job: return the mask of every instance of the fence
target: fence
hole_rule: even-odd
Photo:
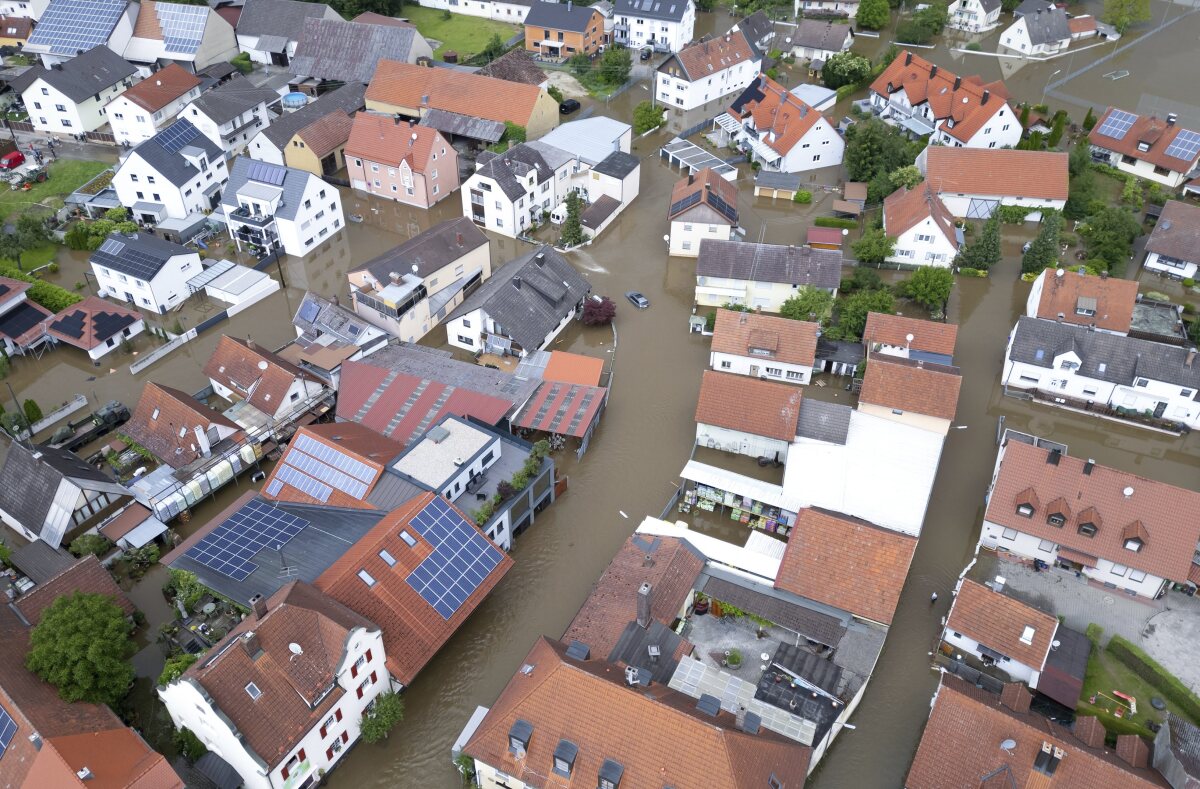
[[[28,438],[48,428],[58,421],[72,414],[87,405],[88,401],[85,395],[76,394],[72,399],[61,405],[32,425],[29,433],[24,434],[20,438]]]
[[[31,133],[34,132],[33,124],[28,122],[14,121],[6,121],[7,126],[10,131]]]
[[[935,656],[935,664],[978,687],[997,694],[1001,693],[1005,684],[1002,680],[987,674],[964,663],[937,652]]]
[[[110,144],[116,144],[116,140],[113,134],[91,131],[84,134],[85,138],[88,142],[92,142]]]
[[[130,365],[130,373],[135,375],[140,372],[178,348],[194,339],[198,334],[197,329],[191,329],[171,339],[165,344],[143,356]]]

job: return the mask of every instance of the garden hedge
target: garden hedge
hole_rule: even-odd
[[[819,227],[846,229],[853,229],[859,226],[857,220],[839,218],[837,217],[818,217],[814,219],[814,224]]]

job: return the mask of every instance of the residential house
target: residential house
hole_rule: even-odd
[[[1123,172],[1177,189],[1184,185],[1200,165],[1200,133],[1180,126],[1176,114],[1170,112],[1164,121],[1155,115],[1141,116],[1110,106],[1100,117],[1089,135],[1093,160],[1112,166]]]
[[[225,221],[240,250],[243,244],[268,253],[275,251],[302,257],[343,228],[344,218],[338,190],[310,172],[255,160],[242,156],[233,161],[227,186],[221,200]]]
[[[46,332],[58,342],[74,346],[86,352],[93,362],[117,349],[121,344],[145,331],[144,320],[139,312],[121,307],[96,296],[88,296],[82,301],[63,309],[45,324]]]
[[[315,586],[330,597],[355,610],[369,613],[378,618],[386,653],[386,670],[397,684],[407,687],[513,566],[513,560],[482,534],[476,524],[438,494],[430,492],[416,497],[387,514],[316,579]],[[442,560],[453,556],[453,564]]]
[[[416,342],[461,303],[466,293],[472,291],[491,276],[490,243],[486,235],[464,216],[439,224],[348,273],[354,310],[357,315],[406,342]]]
[[[947,786],[975,786],[990,782],[1019,786],[1044,784],[1121,786],[1136,789],[1164,786],[1161,775],[1147,768],[1150,749],[1138,734],[1118,734],[1116,749],[1106,747],[1104,726],[1094,716],[1077,716],[1072,730],[1030,709],[1030,693],[1018,684],[1007,684],[999,696],[951,674],[942,673],[927,724],[904,784],[911,789],[936,789]]]
[[[186,119],[181,117],[132,149],[117,166],[112,183],[122,204],[129,207],[133,220],[151,225],[166,219],[184,220],[207,213],[217,208],[229,175],[223,150]]]
[[[287,66],[295,54],[304,30],[305,21],[310,18],[341,21],[341,17],[329,5],[298,0],[246,0],[237,23],[237,43],[240,51],[249,54],[252,61],[268,65]]]
[[[930,135],[930,139],[948,147],[991,148],[1015,147],[1023,133],[1016,115],[1007,103],[1009,93],[1001,80],[985,84],[979,76],[961,77],[907,51],[902,51],[872,83],[870,89],[870,108],[885,121],[919,137]]]
[[[863,333],[863,343],[867,352],[906,359],[919,360],[942,365],[952,365],[958,328],[955,324],[926,320],[885,313],[869,312]]]
[[[989,587],[965,577],[960,580],[944,630],[943,640],[956,650],[968,653],[986,665],[993,665],[1005,672],[1011,680],[1025,683],[1031,689],[1038,688],[1040,675],[1046,666],[1060,624],[1057,618],[1005,594],[1002,579],[991,582]]]
[[[1195,725],[1168,711],[1162,726],[1155,738],[1152,752],[1154,768],[1159,772],[1172,788],[1186,786],[1200,778],[1200,768],[1196,763],[1197,748],[1195,744],[1200,733]],[[1134,752],[1141,756],[1146,755],[1146,748],[1144,744]]]
[[[579,160],[567,152],[539,141],[532,143],[522,143],[502,153],[482,152],[476,159],[475,170],[462,185],[461,195],[463,214],[476,224],[490,230],[514,238],[531,226],[539,223],[565,199],[572,186],[572,176],[579,171]]]
[[[524,45],[526,51],[550,58],[569,58],[577,54],[595,56],[604,42],[604,20],[600,12],[588,5],[576,5],[570,1],[563,3],[533,0],[524,21]]]
[[[132,499],[131,492],[103,472],[86,463],[73,453],[43,446],[31,447],[17,441],[10,441],[0,472],[0,520],[29,540],[40,540],[56,548],[93,528]]]
[[[332,175],[339,170],[348,166],[345,156],[345,147],[349,139],[353,124],[352,118],[345,111],[336,110],[298,129],[283,150],[284,163],[287,167],[305,171],[319,177]]]
[[[272,114],[268,108],[277,105],[279,97],[275,91],[268,88],[258,88],[241,74],[203,93],[186,107],[180,114],[187,119],[227,155],[236,156],[244,150],[252,136],[272,121]]]
[[[425,0],[424,7],[446,10],[466,16],[472,16],[500,21],[512,24],[520,24],[529,10],[530,0],[464,0],[458,4],[454,4],[454,0]]]
[[[724,107],[723,99],[732,94],[739,94],[757,78],[762,68],[762,54],[742,30],[734,30],[723,36],[711,38],[687,46],[669,57],[655,71],[654,99],[664,106],[685,111],[704,110],[711,117]]]
[[[1200,268],[1200,208],[1180,201],[1171,200],[1164,205],[1158,220],[1145,244],[1146,257],[1143,265],[1145,269],[1177,279],[1195,279]]]
[[[59,597],[68,596],[78,593],[102,595],[108,597],[129,617],[133,617],[137,609],[122,591],[108,570],[95,555],[87,554],[81,558],[64,558],[65,566],[48,577],[39,579],[34,587],[21,593],[11,604],[27,622],[35,626],[40,622],[44,613]],[[45,543],[38,542],[39,545],[47,547]]]
[[[800,388],[778,382],[707,370],[703,374],[695,417],[697,423],[696,444],[752,457],[765,457],[780,461],[786,460],[790,443],[796,439],[802,393]]]
[[[584,182],[576,187],[584,189],[589,203],[581,213],[581,223],[586,237],[595,238],[625,209],[640,192],[640,159],[626,152],[615,151],[582,175]]]
[[[779,313],[783,303],[803,286],[825,290],[835,296],[841,280],[842,257],[840,252],[807,247],[706,240],[700,246],[696,272],[696,303],[701,306],[717,307],[730,303],[768,312]]]
[[[552,146],[566,152],[579,160],[580,165],[594,168],[612,154],[617,152],[630,153],[632,140],[632,125],[601,114],[563,123],[543,135],[537,142]]]
[[[298,136],[302,130],[331,115],[338,118],[337,125],[343,129],[344,137],[340,138],[342,148],[348,138],[351,124],[342,120],[344,116],[352,115],[363,108],[365,88],[358,84],[348,84],[340,88],[328,92],[296,111],[287,113],[270,121],[269,125],[256,134],[252,133],[246,152],[252,158],[276,164],[297,167],[312,164],[312,157],[308,155],[300,156],[292,165],[287,159],[304,141]],[[320,169],[312,172],[323,173],[325,161]]]
[[[334,422],[300,426],[263,484],[262,495],[271,501],[357,509],[385,509],[376,498],[377,489],[386,484],[388,465],[402,449],[401,445],[373,430],[355,422]],[[407,499],[422,491],[417,485],[407,489]],[[335,473],[333,463],[345,468],[341,475]]]
[[[1088,327],[1021,316],[1009,339],[1002,379],[1005,386],[1025,391],[1052,403],[1084,405],[1100,404],[1109,408],[1143,414],[1194,428],[1200,425],[1200,365],[1195,364],[1195,350],[1116,334],[1092,330]]]
[[[292,321],[297,333],[297,340],[278,351],[282,358],[319,375],[337,389],[341,363],[348,360],[358,360],[386,345],[393,337],[388,331],[374,325],[348,308],[341,306],[338,296],[328,300],[308,290],[297,309]]]
[[[1001,33],[1002,46],[1029,56],[1043,56],[1056,54],[1069,46],[1072,36],[1066,13],[1063,9],[1052,6],[1046,8],[1039,8],[1023,15]]]
[[[1055,5],[1047,0],[1021,0],[1017,7],[1012,11],[1014,19],[1019,19],[1027,15],[1050,9]]]
[[[1072,41],[1096,37],[1099,33],[1099,24],[1096,18],[1090,15],[1081,15],[1068,17],[1068,25],[1071,35]]]
[[[11,15],[6,11],[0,13],[0,46],[23,48],[33,30],[35,21],[27,16]]]
[[[846,143],[835,127],[817,110],[764,74],[751,84],[715,122],[752,160],[769,170],[791,173],[841,165]]]
[[[127,235],[114,232],[93,252],[89,261],[101,295],[121,300],[140,309],[162,314],[180,304],[191,295],[187,282],[202,273],[202,266],[198,252],[144,232],[140,232]]]
[[[139,7],[137,3],[115,0],[100,2],[93,0],[50,0],[40,13],[31,13],[37,24],[22,49],[25,54],[39,56],[44,66],[48,68],[56,64],[63,64],[97,47],[104,47],[120,58],[131,38]]]
[[[260,595],[251,600],[252,613],[235,626],[220,643],[177,678],[158,688],[158,694],[176,727],[189,729],[208,748],[234,769],[246,789],[287,789],[331,772],[358,739],[363,717],[380,693],[390,690],[385,663],[388,656],[379,626],[306,583],[293,580],[266,600]]]
[[[954,0],[948,7],[948,13],[949,17],[947,26],[953,29],[976,33],[987,32],[999,26],[1002,3],[998,0]]]
[[[578,313],[591,290],[591,284],[562,255],[549,245],[545,245],[503,264],[479,288],[469,295],[447,317],[445,322],[448,344],[468,351],[521,356],[548,346]]]
[[[810,384],[815,362],[815,351],[820,328],[818,323],[794,320],[763,314],[720,309],[716,313],[716,320],[712,338],[709,365],[713,370],[769,379],[783,380],[795,384]]]
[[[608,789],[657,785],[744,787],[801,785],[808,771],[811,749],[772,731],[754,728],[759,716],[739,726],[735,714],[695,703],[695,699],[679,691],[659,686],[657,692],[635,692],[625,685],[624,674],[602,659],[589,659],[589,650],[540,637],[524,660],[531,670],[517,672],[463,746],[463,753],[472,759],[481,786],[522,788],[545,785],[547,774]],[[639,731],[636,746],[631,746],[624,732]]]
[[[1082,271],[1068,271],[1061,269],[1045,269],[1034,279],[1027,301],[1026,316],[1090,327],[1100,331],[1124,335],[1129,334],[1138,297],[1138,285],[1137,281],[1105,276],[1090,276]]]
[[[0,341],[6,355],[11,356],[37,352],[38,348],[49,342],[44,329],[44,322],[53,316],[49,310],[30,300],[26,292],[32,285],[29,283],[0,276]]]
[[[365,93],[367,109],[389,115],[399,114],[409,118],[422,119],[429,110],[436,109],[485,120],[515,124],[525,129],[529,140],[539,137],[558,124],[559,114],[558,103],[543,90],[537,87],[450,69],[424,67],[392,60],[382,60],[377,65],[374,76]]]
[[[97,46],[64,62],[59,61],[48,67],[34,66],[9,83],[12,89],[21,96],[35,131],[54,134],[75,134],[96,131],[108,122],[105,106],[138,81],[137,69],[105,46]]]
[[[998,466],[987,500],[980,544],[1028,560],[1039,560],[1050,566],[1065,568],[1129,595],[1156,599],[1166,592],[1173,582],[1183,584],[1200,572],[1195,562],[1195,547],[1200,535],[1200,522],[1190,515],[1200,504],[1200,493],[1144,478],[1067,455],[1059,451],[1009,440],[1000,447]]]
[[[869,353],[858,403],[859,411],[945,435],[948,431],[955,415],[962,377],[957,367],[879,353]]]
[[[119,144],[135,145],[153,137],[161,127],[176,117],[187,104],[200,96],[202,80],[174,62],[130,88],[109,103],[106,111],[113,134]]]
[[[962,148],[942,145],[928,147],[918,156],[917,165],[925,176],[928,187],[937,194],[952,216],[979,219],[989,218],[999,206],[1020,206],[1029,208],[1031,217],[1040,219],[1040,211],[1047,209],[1062,211],[1068,195],[1068,154],[1059,152],[982,148]]]
[[[902,188],[885,197],[883,215],[884,233],[895,241],[892,253],[885,259],[889,262],[914,266],[931,266],[950,268],[964,242],[962,229],[956,227],[952,216],[929,182],[910,189]]]
[[[772,48],[771,44],[775,38],[775,23],[760,9],[741,19],[737,20],[731,28],[730,32],[740,31],[750,43],[754,45],[761,54],[767,52]]]
[[[319,378],[259,346],[251,340],[240,340],[224,334],[203,369],[217,395],[232,403],[244,401],[272,420],[281,421],[294,416],[298,411],[310,407],[310,401],[327,390]]]
[[[677,53],[693,40],[696,11],[695,3],[690,0],[614,0],[613,42],[637,50],[648,47],[657,52]]]
[[[545,88],[549,86],[549,78],[529,53],[522,49],[513,49],[482,67],[478,73],[482,75],[507,81],[536,86],[540,88]],[[598,4],[593,4],[591,8],[596,8]]]
[[[818,19],[802,19],[784,40],[791,45],[791,52],[794,56],[811,61],[826,61],[835,54],[849,49],[853,41],[854,35],[851,24]]]
[[[221,413],[182,391],[150,381],[144,386],[137,407],[123,431],[163,463],[175,470],[183,469],[198,460],[212,457],[215,451],[218,457],[244,437],[241,428]]]
[[[453,193],[459,186],[458,153],[435,128],[418,126],[385,116],[363,112],[357,114],[346,147],[348,154],[348,172],[352,188],[407,204],[427,209]]]
[[[161,63],[177,63],[191,73],[197,73],[215,64],[226,63],[237,54],[238,50],[234,27],[214,9],[208,6],[168,2],[161,0],[140,0],[140,7],[131,37],[123,52],[127,60],[153,70]]]
[[[365,84],[371,81],[377,61],[385,59],[412,64],[433,57],[433,49],[414,26],[402,26],[308,16],[303,23],[296,48],[287,65],[302,91],[318,92],[325,83],[339,85],[350,83]]]
[[[726,180],[713,169],[707,168],[696,174],[690,174],[676,183],[672,190],[668,219],[670,227],[669,254],[696,258],[700,253],[701,242],[705,240],[729,241],[734,235],[738,220],[737,199],[738,191],[736,185]]]

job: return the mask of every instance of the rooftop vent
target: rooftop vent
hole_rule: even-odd
[[[454,466],[461,467],[465,462],[464,458],[460,457],[456,457],[453,461]]]
[[[718,698],[709,694],[702,694],[699,699],[696,706],[697,710],[715,718],[719,715],[721,708],[720,702]]]
[[[450,437],[450,432],[445,427],[438,425],[428,431],[427,436],[433,443],[438,444]]]
[[[1060,465],[1059,464],[1061,456],[1061,452],[1058,448],[1054,448],[1049,453],[1047,457],[1047,464],[1054,466]]]
[[[750,734],[757,734],[761,728],[762,722],[761,718],[758,714],[751,712],[746,712],[741,723],[739,724],[739,728],[744,732]]]
[[[584,661],[590,659],[590,648],[584,643],[577,640],[572,640],[566,651],[567,656],[574,659]]]
[[[92,772],[86,765],[76,772],[77,778],[81,781],[86,781],[91,779],[94,777]]]
[[[1083,470],[1083,475],[1090,476],[1095,464],[1094,459],[1088,458],[1084,465]]]

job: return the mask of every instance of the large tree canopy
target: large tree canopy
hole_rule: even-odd
[[[78,593],[60,597],[44,611],[41,621],[30,633],[30,649],[26,657],[27,668],[58,689],[60,697],[69,702],[82,701],[112,705],[125,695],[135,675],[129,660],[136,648],[130,638],[131,627],[120,607],[107,595]]]

